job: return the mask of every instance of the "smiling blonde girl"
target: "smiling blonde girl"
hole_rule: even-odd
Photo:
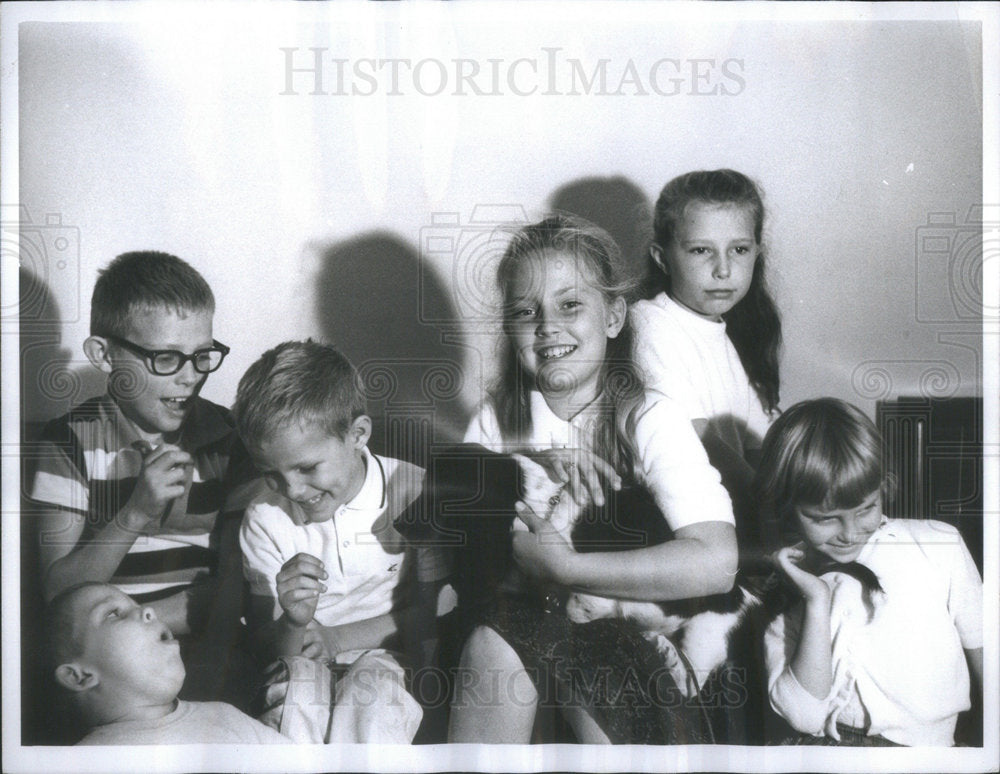
[[[500,451],[549,454],[546,464],[576,495],[604,499],[599,485],[582,483],[593,476],[613,486],[631,479],[649,491],[673,537],[665,543],[616,552],[579,553],[542,515],[521,508],[521,518],[531,531],[513,532],[513,556],[519,572],[466,643],[451,718],[451,742],[528,742],[539,704],[554,704],[562,708],[581,741],[647,742],[705,741],[686,735],[682,707],[663,706],[670,693],[657,694],[658,652],[632,622],[614,618],[573,625],[561,611],[547,612],[544,601],[547,589],[572,589],[603,596],[641,600],[682,599],[729,591],[735,573],[736,547],[731,504],[692,427],[669,400],[648,395],[632,360],[631,337],[619,251],[609,235],[589,223],[556,215],[518,231],[497,268],[503,300],[503,346],[499,381],[465,438]]]

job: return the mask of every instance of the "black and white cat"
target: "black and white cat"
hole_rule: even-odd
[[[732,659],[733,633],[762,603],[758,596],[737,584],[730,592],[694,599],[660,602],[621,600],[580,592],[571,592],[565,603],[565,613],[573,623],[583,623],[603,618],[631,618],[656,646],[680,691],[687,697],[699,694],[711,673]],[[634,487],[612,496],[604,509],[585,508],[578,505],[568,496],[563,485],[552,481],[540,465],[522,455],[514,455],[522,470],[522,492],[525,503],[549,522],[577,551],[624,550],[663,542],[671,536],[662,515],[647,493]],[[514,529],[526,528],[517,521]]]

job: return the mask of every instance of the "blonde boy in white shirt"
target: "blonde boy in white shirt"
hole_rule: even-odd
[[[310,341],[285,343],[265,353],[241,378],[234,407],[238,430],[273,491],[249,505],[240,533],[245,573],[251,588],[253,627],[267,656],[284,659],[290,671],[280,724],[281,732],[312,742],[410,742],[420,721],[420,708],[405,689],[402,667],[383,646],[400,647],[401,630],[418,628],[423,609],[412,601],[415,582],[436,580],[434,562],[417,562],[418,555],[393,528],[393,519],[420,494],[424,470],[405,462],[376,456],[366,448],[372,430],[357,373],[346,358],[330,346]],[[326,679],[316,665],[301,663],[308,658],[353,665],[338,682]],[[324,705],[316,691],[330,690],[334,706],[332,724],[316,708]],[[377,686],[379,699],[372,701],[371,686]],[[290,704],[301,705],[293,717]],[[353,690],[359,701],[348,700]]]

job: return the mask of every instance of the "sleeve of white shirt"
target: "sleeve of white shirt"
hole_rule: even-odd
[[[949,583],[948,608],[952,615],[964,649],[969,650],[983,647],[983,585],[977,568],[958,530],[951,525],[940,522],[930,522],[950,533],[954,537]]]
[[[249,584],[251,593],[272,599],[276,618],[281,615],[276,586],[276,577],[285,561],[277,543],[267,526],[267,511],[278,506],[256,502],[251,504],[247,510],[240,528],[240,544],[243,555],[244,574]],[[282,517],[287,518],[282,512]]]
[[[800,605],[778,616],[768,627],[764,636],[764,651],[768,680],[769,701],[774,710],[789,722],[798,732],[822,736],[829,709],[829,699],[819,699],[807,691],[800,683],[792,671],[790,663],[801,639],[800,620],[802,609]]]
[[[687,374],[687,368],[678,358],[671,344],[675,338],[673,330],[659,317],[664,313],[651,302],[640,302],[632,306],[631,317],[634,333],[634,358],[647,383],[648,389],[673,400],[688,420],[706,419],[706,412]]]
[[[720,473],[710,464],[707,455],[690,422],[672,400],[650,393],[637,421],[635,433],[640,475],[673,531],[699,522],[720,521],[735,525],[731,500],[721,481]]]

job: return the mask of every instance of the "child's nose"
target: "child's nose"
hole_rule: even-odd
[[[306,489],[305,483],[302,479],[292,478],[286,481],[287,496],[292,499],[299,499],[305,493]]]
[[[188,360],[182,367],[175,376],[177,383],[188,385],[195,384],[203,375],[198,373],[194,367],[193,361]]]
[[[858,534],[857,524],[851,519],[847,519],[841,523],[840,539],[844,543],[854,543]]]
[[[546,314],[539,312],[536,324],[536,335],[542,336],[550,334],[556,329],[551,315]]]
[[[731,265],[729,257],[725,254],[722,254],[717,257],[713,273],[714,273],[715,277],[722,279],[729,277],[731,272]]]

